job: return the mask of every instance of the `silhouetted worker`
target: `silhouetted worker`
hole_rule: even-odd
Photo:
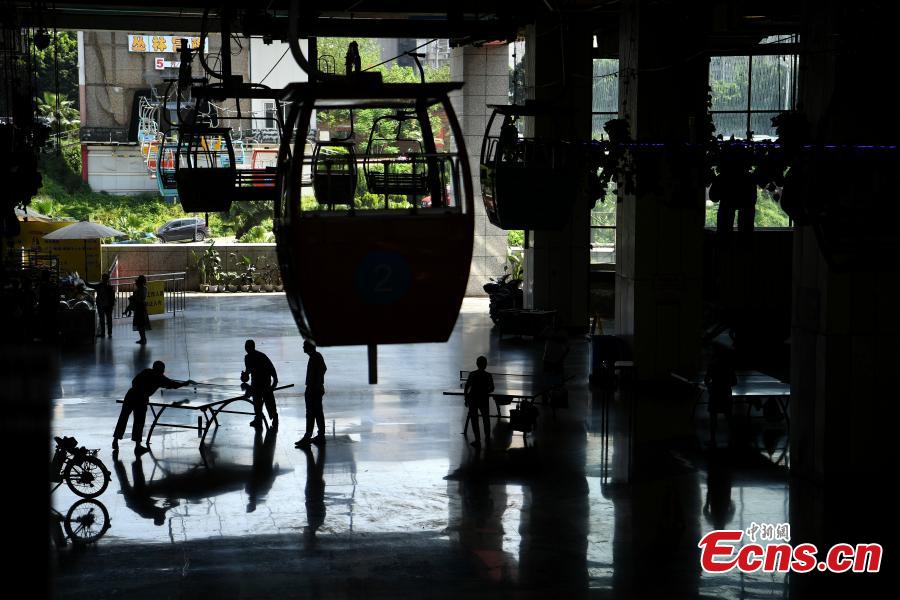
[[[132,386],[126,394],[120,414],[114,432],[112,447],[118,450],[118,442],[124,435],[129,415],[133,414],[132,440],[136,443],[134,452],[138,455],[149,452],[149,448],[141,446],[143,428],[150,396],[161,387],[167,389],[174,389],[189,385],[190,381],[178,381],[169,379],[164,375],[165,365],[162,361],[155,361],[151,369],[144,369],[132,380]]]
[[[486,371],[487,359],[483,356],[479,356],[476,361],[477,370],[469,373],[464,389],[465,404],[468,408],[468,417],[471,422],[475,439],[471,444],[476,447],[481,447],[478,417],[478,412],[480,411],[485,431],[485,443],[490,444],[490,428],[489,401],[490,393],[494,391],[494,385],[492,375]]]
[[[348,48],[345,57],[345,74],[350,75],[354,73],[359,73],[361,70],[361,57],[359,51],[357,41],[352,41],[348,44]]]
[[[751,173],[753,158],[752,153],[745,144],[735,143],[734,136],[731,136],[731,143],[723,145],[717,170],[718,172],[709,189],[710,201],[719,203],[717,215],[717,235],[721,243],[729,243],[733,230],[735,213],[738,213],[738,229],[741,236],[747,243],[752,235],[754,225],[757,197],[757,186]]]
[[[151,329],[147,305],[148,292],[146,282],[146,277],[140,274],[135,281],[135,289],[129,306],[133,311],[133,330],[139,332],[140,339],[135,343],[143,345],[147,342],[145,330]]]
[[[298,447],[308,446],[310,443],[325,444],[325,426],[322,402],[324,394],[324,378],[327,367],[321,354],[317,352],[315,344],[307,340],[303,345],[303,350],[309,357],[306,378],[306,387],[304,396],[306,407],[306,431],[303,437],[294,444]],[[317,426],[317,436],[313,439],[312,434],[314,422]]]
[[[277,386],[278,378],[274,365],[265,354],[255,349],[255,340],[246,340],[245,345],[245,370],[242,374],[242,381],[247,374],[250,379],[249,392],[253,400],[255,418],[250,422],[251,426],[260,427],[262,423],[262,408],[264,403],[273,427],[278,427],[278,417],[273,390]]]
[[[325,490],[324,472],[325,454],[325,446],[320,446],[318,453],[318,460],[314,459],[312,451],[308,444],[300,448],[306,456],[307,468],[307,476],[305,492],[305,503],[307,515],[307,525],[303,532],[308,541],[314,541],[317,529],[323,524],[326,514],[326,508],[324,500]]]
[[[710,440],[711,446],[716,447],[717,414],[725,414],[726,419],[730,420],[732,409],[732,387],[737,384],[736,374],[722,351],[717,351],[708,367],[704,380],[706,385],[709,400],[708,407],[710,418]]]
[[[101,281],[93,286],[96,293],[96,306],[99,319],[99,327],[98,336],[101,338],[106,330],[107,336],[111,338],[112,334],[112,313],[115,302],[115,289],[110,283],[110,277],[108,273],[104,273],[101,278]]]

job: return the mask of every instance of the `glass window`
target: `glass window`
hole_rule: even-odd
[[[607,121],[617,118],[618,114],[618,59],[594,59],[593,63],[592,126],[592,138],[600,140],[606,137],[603,127]]]
[[[798,36],[794,35],[764,37],[754,54],[744,56],[714,56],[710,58],[709,81],[712,96],[711,113],[716,135],[725,138],[764,140],[776,139],[776,133],[771,122],[773,117],[783,111],[794,108],[798,71],[797,54],[772,54],[778,45],[798,43]],[[754,221],[755,227],[788,227],[791,221],[767,191],[758,189],[756,212]],[[717,205],[707,200],[706,227],[716,227]]]
[[[593,59],[592,129],[592,138],[597,140],[606,139],[606,134],[603,128],[607,121],[618,117],[618,59]],[[607,195],[604,201],[598,201],[591,212],[591,264],[615,265],[616,231],[616,191],[613,183],[607,191]]]

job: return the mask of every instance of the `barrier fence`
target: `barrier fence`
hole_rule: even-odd
[[[186,272],[175,272],[173,273],[151,274],[146,275],[148,292],[147,305],[149,315],[183,312],[185,308],[185,288]],[[124,313],[129,303],[130,296],[134,293],[136,277],[117,277],[111,278],[110,282],[116,289],[113,315],[114,319],[127,318]]]

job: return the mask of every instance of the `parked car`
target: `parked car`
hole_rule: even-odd
[[[133,239],[129,239],[119,240],[112,242],[115,244],[151,244],[157,242],[157,237],[152,233],[146,232]]]
[[[156,231],[156,235],[163,243],[175,241],[181,241],[185,240],[194,241],[202,241],[207,238],[209,234],[207,226],[203,218],[184,218],[170,221],[165,224]]]

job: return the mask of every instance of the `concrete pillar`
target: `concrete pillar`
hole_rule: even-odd
[[[871,477],[881,473],[892,444],[897,398],[897,374],[900,370],[900,313],[897,309],[900,236],[895,224],[898,219],[896,161],[892,169],[877,152],[858,150],[845,157],[842,171],[829,173],[813,172],[812,176],[834,176],[825,199],[826,220],[819,229],[798,226],[795,236],[792,335],[791,461],[793,471],[827,483],[849,477]],[[859,111],[860,83],[882,80],[886,57],[896,54],[892,33],[871,2],[863,2],[851,12],[836,2],[807,2],[803,21],[809,26],[801,32],[802,66],[800,85],[801,110],[810,123],[814,142],[826,144],[897,144],[897,119],[883,120],[875,115],[896,114],[896,100],[876,89],[866,94],[866,117]],[[837,52],[834,48],[853,48],[853,53]]]
[[[581,23],[544,19],[529,28],[526,43],[526,79],[534,99],[554,107],[550,114],[534,117],[531,126],[536,137],[586,142],[591,139],[592,65],[592,31]],[[574,203],[570,223],[560,231],[533,231],[531,239],[531,246],[526,253],[526,305],[532,308],[556,310],[559,325],[571,330],[586,331],[589,324],[588,309],[590,254],[590,209],[586,196],[579,189],[579,196]],[[546,203],[554,202],[554,198],[545,198]]]
[[[451,81],[465,81],[463,89],[454,93],[451,99],[463,132],[473,180],[473,188],[475,195],[475,232],[472,262],[467,290],[469,296],[485,296],[482,287],[489,277],[501,274],[506,263],[507,247],[507,232],[492,225],[487,218],[482,200],[479,173],[479,156],[487,120],[491,113],[488,104],[508,104],[509,76],[508,49],[506,45],[479,47],[458,47],[451,51]]]
[[[895,547],[896,536],[884,521],[892,508],[890,494],[884,493],[884,478],[896,468],[897,374],[900,370],[900,316],[897,299],[900,294],[900,234],[896,226],[900,211],[896,199],[898,181],[896,150],[892,157],[861,149],[844,154],[837,165],[812,162],[809,186],[826,181],[814,194],[804,189],[801,198],[824,203],[826,217],[820,227],[797,227],[794,240],[790,428],[791,471],[794,475],[791,493],[792,538],[817,544],[820,549],[840,542],[855,543],[875,542],[884,545],[885,561]],[[800,109],[810,124],[814,144],[897,144],[898,130],[896,116],[896,99],[885,89],[884,76],[891,56],[896,56],[894,25],[877,2],[862,0],[851,5],[831,0],[804,2],[801,47]],[[791,597],[884,597],[888,582],[886,575],[849,578],[812,574],[791,579]],[[865,111],[860,110],[860,99],[865,98]]]
[[[672,370],[690,372],[696,369],[699,357],[701,330],[701,290],[704,189],[700,179],[701,161],[680,161],[677,151],[647,148],[634,153],[635,193],[628,193],[620,186],[617,210],[616,329],[632,346],[638,380],[666,380]],[[628,0],[622,5],[620,29],[620,114],[630,121],[632,137],[640,142],[665,143],[668,149],[677,149],[687,142],[696,142],[704,111],[708,81],[708,60],[703,53],[705,19],[698,8],[682,5],[668,8],[656,4],[651,10],[647,0]]]

